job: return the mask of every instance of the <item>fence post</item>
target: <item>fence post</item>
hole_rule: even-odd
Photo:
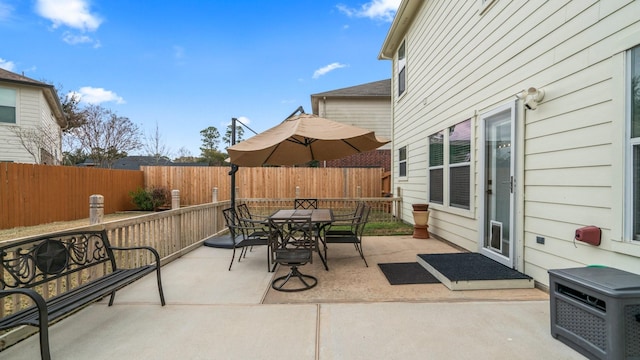
[[[182,230],[181,226],[182,222],[182,213],[178,213],[171,217],[172,221],[172,226],[173,232],[172,237],[175,248],[174,252],[176,249],[181,250],[185,248],[186,244],[182,243],[187,239],[182,237]],[[180,208],[180,190],[171,190],[172,199],[171,208],[172,210]]]
[[[172,196],[171,209],[179,209],[180,207],[180,191],[178,190],[172,190],[171,193]]]
[[[218,202],[218,188],[216,187],[215,186],[212,190],[212,202],[214,203]]]
[[[396,198],[397,196],[400,200],[397,202],[396,211],[396,216],[400,219],[402,219],[402,198],[401,187],[397,187],[397,193]]]
[[[301,187],[297,186],[295,188],[295,198],[300,198],[300,188]]]
[[[90,224],[98,224],[103,222],[104,212],[104,196],[96,194],[90,196]]]

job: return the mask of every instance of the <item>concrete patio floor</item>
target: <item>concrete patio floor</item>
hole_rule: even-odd
[[[414,261],[418,253],[454,252],[458,250],[441,241],[413,239],[409,236],[365,238],[364,248],[368,269],[351,245],[332,245],[329,251],[329,272],[325,271],[317,256],[313,263],[302,267],[301,271],[319,277],[317,288],[298,293],[282,293],[269,289],[273,274],[266,271],[266,248],[256,248],[240,263],[234,263],[232,271],[227,271],[231,250],[202,247],[163,267],[162,274],[167,306],[160,307],[154,276],[149,276],[118,292],[113,307],[101,301],[51,326],[49,331],[52,359],[322,359],[585,359],[581,355],[550,336],[548,294],[538,289],[451,291],[441,284],[390,286],[376,263]],[[1,352],[0,359],[39,359],[38,335],[35,335]],[[287,271],[279,268],[276,274]]]

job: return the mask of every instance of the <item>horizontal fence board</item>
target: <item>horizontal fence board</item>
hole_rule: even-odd
[[[383,195],[383,182],[384,170],[380,168],[313,168],[291,167],[240,167],[236,175],[236,188],[238,197],[247,198],[268,198],[272,199],[301,197],[302,198],[335,198],[378,197]],[[160,186],[172,190],[180,190],[181,206],[188,206],[211,202],[214,187],[218,189],[218,201],[230,200],[231,177],[229,175],[230,167],[182,167],[160,166],[146,166],[142,167],[147,187]]]
[[[192,167],[146,166],[140,171],[9,163],[0,163],[0,229],[4,229],[80,219],[89,217],[89,196],[96,194],[104,195],[104,214],[135,209],[129,193],[141,187],[163,187],[169,190],[180,190],[180,206],[191,206],[213,202],[213,189],[217,187],[217,201],[230,200],[231,179],[228,167]],[[238,198],[285,199],[298,197],[307,198],[375,198],[383,195],[384,172],[382,168],[313,168],[291,167],[262,167],[248,168],[241,167],[236,174],[236,194]]]
[[[104,196],[104,210],[105,214],[134,209],[129,193],[144,185],[144,177],[142,171],[120,170],[27,164],[0,163],[0,229],[37,225],[59,221],[67,221],[89,217],[89,196],[99,194]]]

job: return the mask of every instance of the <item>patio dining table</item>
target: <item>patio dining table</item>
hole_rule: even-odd
[[[324,228],[330,225],[334,220],[333,211],[330,209],[322,208],[320,209],[281,209],[276,211],[268,217],[274,219],[286,219],[298,217],[311,217],[311,222],[313,225],[317,225],[318,230],[315,237],[316,243],[314,249],[318,254],[326,270],[329,271],[327,262],[319,247],[318,241],[322,242],[322,246],[325,246],[322,236]]]

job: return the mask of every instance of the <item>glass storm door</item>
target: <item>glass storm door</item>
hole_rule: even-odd
[[[482,116],[481,123],[483,134],[483,185],[484,210],[481,230],[482,242],[481,253],[509,267],[513,267],[513,238],[514,204],[514,146],[513,142],[515,133],[514,124],[515,108],[512,104],[495,110]]]

